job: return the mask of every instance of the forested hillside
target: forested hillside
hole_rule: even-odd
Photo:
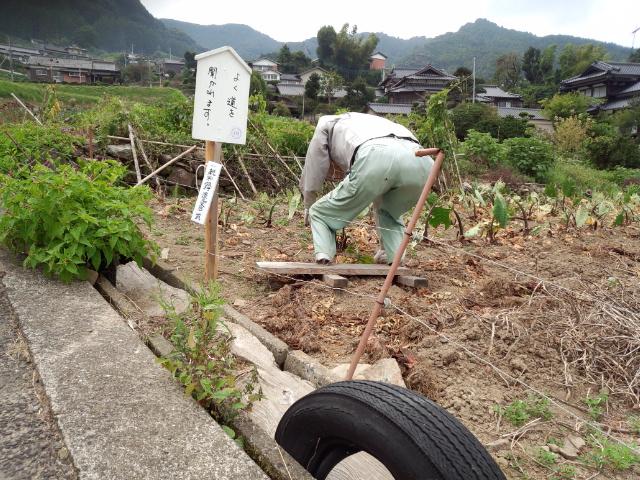
[[[154,18],[144,7],[139,0],[52,0],[48,1],[30,0],[2,0],[3,13],[0,17],[0,37],[8,35],[25,40],[35,39],[62,44],[74,43],[85,48],[93,48],[109,51],[118,51],[129,50],[133,44],[135,52],[152,53],[158,51],[168,52],[170,48],[174,54],[181,55],[187,50],[197,50],[201,49],[190,37],[182,32],[166,27],[162,22]]]
[[[376,49],[388,56],[387,65],[421,67],[430,62],[453,72],[457,67],[464,66],[471,68],[474,56],[476,56],[478,76],[492,78],[495,68],[495,61],[499,56],[509,52],[515,52],[521,57],[530,45],[539,49],[555,44],[559,52],[565,44],[583,45],[589,43],[605,47],[611,60],[626,60],[631,50],[615,44],[564,35],[554,35],[539,37],[532,34],[501,27],[494,23],[484,19],[480,19],[462,26],[457,32],[451,32],[431,38],[421,37],[403,39],[376,32],[379,42]],[[200,25],[172,20],[162,20],[166,25],[183,31],[205,48],[210,49],[225,45],[231,45],[246,59],[251,60],[268,53],[276,52],[286,43],[291,51],[302,51],[311,58],[316,58],[317,40],[315,36],[301,42],[280,42],[246,25],[233,24],[221,25]],[[360,33],[366,37],[370,33]]]
[[[484,19],[479,19],[462,27],[456,32],[448,33],[426,40],[423,44],[396,60],[397,65],[413,66],[417,67],[431,63],[452,71],[461,66],[471,67],[475,55],[478,75],[488,78],[492,77],[494,72],[496,59],[504,53],[515,52],[521,57],[530,45],[541,50],[550,45],[557,45],[560,51],[565,44],[583,45],[589,43],[603,46],[609,54],[611,60],[625,61],[632,50],[615,44],[564,35],[552,35],[541,37],[528,33],[501,27],[494,23]]]

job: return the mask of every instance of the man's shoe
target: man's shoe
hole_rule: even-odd
[[[387,256],[385,251],[383,249],[379,249],[374,256],[374,262],[377,264],[388,264]]]
[[[317,253],[316,256],[315,260],[317,264],[326,265],[330,264],[331,263],[331,259],[327,254],[321,253]]]

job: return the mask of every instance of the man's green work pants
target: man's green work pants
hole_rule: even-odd
[[[384,137],[367,141],[359,147],[349,174],[335,189],[314,203],[310,209],[309,215],[313,236],[315,255],[322,254],[333,260],[336,253],[336,231],[343,228],[374,201],[376,207],[378,234],[390,262],[401,243],[404,232],[403,214],[416,204],[434,161],[429,157],[415,157],[415,151],[421,147],[413,141],[391,137]]]

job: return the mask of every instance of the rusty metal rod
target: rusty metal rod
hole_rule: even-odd
[[[437,156],[421,194],[418,200],[412,216],[408,224],[405,229],[405,234],[402,242],[394,257],[393,261],[380,292],[377,298],[357,348],[353,356],[346,376],[346,380],[351,380],[361,357],[364,352],[367,342],[375,326],[376,321],[380,314],[388,291],[392,285],[395,275],[400,264],[404,253],[412,237],[413,231],[423,209],[425,203],[439,175],[444,159],[444,151],[435,148],[417,150],[415,154],[418,157],[437,154]]]

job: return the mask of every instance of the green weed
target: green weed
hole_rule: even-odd
[[[588,437],[587,442],[593,449],[581,458],[588,465],[594,466],[599,469],[626,470],[631,468],[636,465],[640,465],[640,455],[636,454],[637,445],[633,444],[628,445],[608,438],[601,433],[595,432]]]
[[[215,418],[223,424],[230,423],[240,410],[244,409],[262,396],[261,390],[256,391],[257,373],[255,367],[250,371],[249,378],[244,387],[240,387],[237,381],[235,357],[231,353],[231,336],[220,319],[223,301],[219,294],[219,284],[212,283],[200,290],[193,293],[191,307],[184,313],[179,316],[171,305],[163,305],[173,326],[170,338],[175,348],[173,352],[159,360],[180,382],[185,388],[185,394],[189,395],[210,411]],[[238,440],[232,429],[228,427],[224,429],[233,438]]]
[[[537,461],[544,465],[549,467],[557,463],[557,455],[543,448],[539,448],[536,453],[536,457]]]
[[[595,420],[599,420],[604,413],[608,399],[608,394],[604,393],[600,393],[594,397],[588,396],[582,401],[587,405],[589,412],[590,416]]]
[[[523,425],[533,418],[541,418],[548,421],[553,415],[549,408],[549,400],[545,398],[536,396],[530,396],[525,400],[516,400],[505,407],[498,405],[494,407],[495,412],[507,420],[515,426],[519,426]]]

